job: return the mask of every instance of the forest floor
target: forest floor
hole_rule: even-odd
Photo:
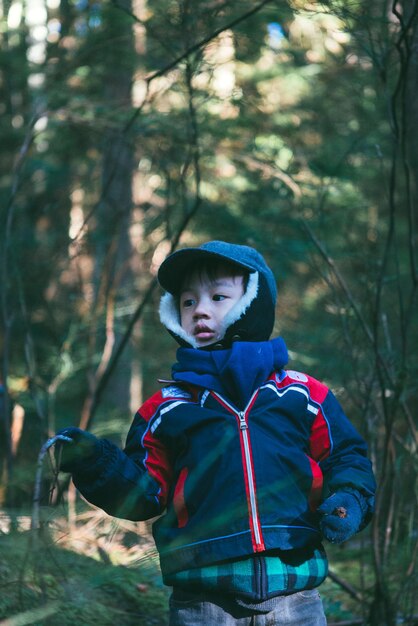
[[[42,514],[41,530],[30,530],[30,516],[18,515],[14,517],[0,511],[0,626],[24,626],[31,623],[40,626],[92,626],[98,623],[102,626],[167,626],[168,598],[171,590],[162,584],[156,551],[152,541],[149,523],[136,523],[113,519],[100,511],[89,508],[79,513],[69,521],[67,516],[59,516],[57,509],[50,508]],[[332,548],[330,556],[332,570],[337,576],[337,582],[329,578],[320,588],[329,624],[363,624],[361,613],[362,606],[361,599],[354,597],[352,587],[358,589],[364,576],[365,567],[360,567],[360,548],[347,548],[340,549]],[[342,589],[340,576],[344,578],[343,584],[348,585],[348,589]]]

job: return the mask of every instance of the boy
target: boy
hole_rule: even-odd
[[[305,374],[282,369],[287,362],[287,350],[282,338],[269,339],[273,329],[276,298],[275,278],[262,257],[254,248],[214,240],[196,248],[187,248],[173,253],[161,265],[157,278],[166,292],[161,299],[160,320],[180,345],[170,382],[143,404],[135,416],[124,452],[109,442],[75,428],[62,430],[73,441],[62,445],[62,470],[72,472],[75,485],[88,500],[113,515],[138,520],[161,516],[153,523],[153,535],[159,552],[163,581],[174,588],[170,602],[170,626],[277,624],[315,626],[327,624],[317,588],[327,575],[327,561],[321,542],[323,537],[337,543],[346,540],[368,523],[373,507],[374,480],[364,441],[352,427],[332,393],[323,384]]]

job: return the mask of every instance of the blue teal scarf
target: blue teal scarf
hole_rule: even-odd
[[[255,390],[263,383],[273,371],[281,370],[288,361],[288,352],[284,341],[281,337],[263,342],[235,342],[230,349],[209,351],[190,348],[179,348],[176,355],[178,362],[173,365],[172,372],[173,379],[177,381],[188,382],[204,388],[216,391],[230,399],[236,405],[241,408],[245,407]]]

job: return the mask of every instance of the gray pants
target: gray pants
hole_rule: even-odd
[[[226,595],[218,594],[174,592],[170,598],[170,613],[169,626],[295,626],[326,626],[326,620],[320,596],[317,589],[298,592],[285,596],[281,596],[250,606],[241,605]]]

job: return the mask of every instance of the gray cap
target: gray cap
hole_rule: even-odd
[[[160,284],[166,291],[175,295],[179,293],[185,273],[191,269],[194,263],[207,259],[216,258],[236,265],[250,272],[258,272],[264,276],[273,304],[276,304],[277,292],[275,277],[260,253],[252,247],[214,240],[203,244],[199,247],[181,249],[169,255],[161,265],[158,272],[158,279]]]

